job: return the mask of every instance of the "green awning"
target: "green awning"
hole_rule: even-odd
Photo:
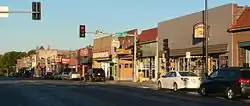
[[[238,42],[239,47],[250,47],[250,42]]]

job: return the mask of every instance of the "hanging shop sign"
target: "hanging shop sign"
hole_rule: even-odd
[[[193,26],[194,38],[205,38],[205,32],[204,34],[205,29],[204,31],[205,28],[205,24],[202,22],[200,22],[198,23]]]

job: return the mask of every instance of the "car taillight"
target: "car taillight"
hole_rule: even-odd
[[[240,78],[239,83],[250,83],[250,80],[245,79],[241,79]]]

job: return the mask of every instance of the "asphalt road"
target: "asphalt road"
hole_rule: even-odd
[[[3,79],[0,78],[0,100],[1,106],[175,106],[173,105],[180,106],[250,106],[250,105],[244,102],[238,101],[231,101],[227,100],[208,97],[203,97],[188,95],[180,93],[162,92],[132,87],[118,85],[114,84],[100,83],[89,83],[70,81],[58,81],[36,80],[27,80]]]

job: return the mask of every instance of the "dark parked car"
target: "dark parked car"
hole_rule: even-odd
[[[209,94],[218,94],[223,95],[229,99],[234,99],[238,96],[246,97],[250,96],[250,69],[242,68],[221,68],[223,69],[219,69],[210,74],[201,84],[199,90],[198,88],[198,93],[203,96],[207,96]]]
[[[92,81],[90,82],[95,81],[101,81],[105,82],[105,77],[106,79],[105,75],[105,71],[101,68],[91,68],[93,69],[89,69],[87,72],[86,74],[85,72],[84,79],[86,81]]]
[[[44,79],[53,79],[53,75],[54,76],[52,72],[47,72],[45,76],[44,75]]]

